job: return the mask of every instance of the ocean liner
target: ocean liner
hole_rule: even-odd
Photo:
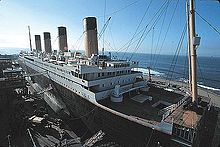
[[[34,82],[33,86],[39,93],[43,93],[45,101],[58,113],[70,119],[81,119],[88,127],[92,132],[96,132],[101,129],[111,136],[127,144],[126,146],[192,146],[199,138],[198,132],[201,127],[203,117],[207,110],[206,106],[197,108],[197,112],[189,108],[193,102],[199,103],[196,99],[192,99],[186,90],[176,87],[167,88],[165,84],[152,83],[148,81],[143,77],[143,73],[133,69],[138,68],[138,62],[132,61],[111,59],[111,55],[98,55],[97,24],[95,17],[88,17],[83,20],[84,25],[85,47],[85,55],[78,52],[68,52],[66,27],[58,27],[59,43],[59,52],[51,49],[50,32],[44,32],[44,38],[45,52],[42,52],[40,35],[35,35],[36,50],[33,50],[29,53],[22,52],[19,57],[19,62],[22,67],[32,78]],[[204,104],[210,101],[203,101]],[[198,39],[194,34],[194,39]]]

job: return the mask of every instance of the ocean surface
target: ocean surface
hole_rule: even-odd
[[[151,68],[151,74],[153,74],[162,78],[169,80],[175,80],[180,81],[187,82],[188,78],[188,57],[186,56],[179,56],[174,58],[174,55],[156,55],[152,54],[134,53],[133,53],[111,52],[111,56],[112,58],[121,59],[125,59],[133,61],[137,61],[139,62],[140,70],[144,72],[144,74],[148,74],[147,66]],[[198,75],[198,85],[201,87],[212,90],[213,92],[220,93],[220,57],[197,57],[197,61],[198,69],[197,71]],[[21,49],[0,49],[0,54],[17,54],[19,53]],[[106,55],[110,55],[109,52],[106,52]]]
[[[147,66],[151,68],[151,74],[153,74],[162,78],[169,80],[173,80],[187,82],[188,80],[188,70],[189,72],[188,63],[188,57],[186,56],[177,56],[179,57],[172,55],[161,55],[134,53],[135,54],[129,53],[111,53],[111,57],[120,59],[121,58],[133,61],[139,61],[139,65],[144,74],[148,74]],[[213,92],[220,93],[220,57],[197,57],[197,68],[198,66],[197,72],[198,84],[200,87],[212,90]]]

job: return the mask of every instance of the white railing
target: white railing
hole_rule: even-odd
[[[162,119],[163,120],[166,118],[175,110],[181,105],[186,103],[186,99],[188,98],[188,95],[186,95],[183,97],[184,98],[179,101],[178,102],[178,103],[170,105],[171,106],[165,107],[165,108],[160,110],[158,113],[158,115],[159,115],[163,114]]]

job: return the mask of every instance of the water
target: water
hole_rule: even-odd
[[[146,73],[149,72],[146,70],[147,67],[151,67],[154,75],[170,80],[187,81],[188,79],[188,60],[187,56],[179,56],[176,60],[176,64],[175,64],[173,55],[155,55],[136,53],[135,54],[129,53],[112,53],[112,57],[117,58],[121,58],[129,60],[130,59],[133,61],[139,61],[139,66],[146,69],[141,70]],[[198,68],[197,72],[198,74],[198,85],[201,87],[212,90],[215,92],[220,93],[220,57],[198,57],[198,64],[197,62]]]

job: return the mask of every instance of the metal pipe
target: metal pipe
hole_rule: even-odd
[[[34,141],[34,140],[31,133],[29,129],[27,129],[29,135],[31,139],[32,143],[34,147],[37,147],[35,142]]]

